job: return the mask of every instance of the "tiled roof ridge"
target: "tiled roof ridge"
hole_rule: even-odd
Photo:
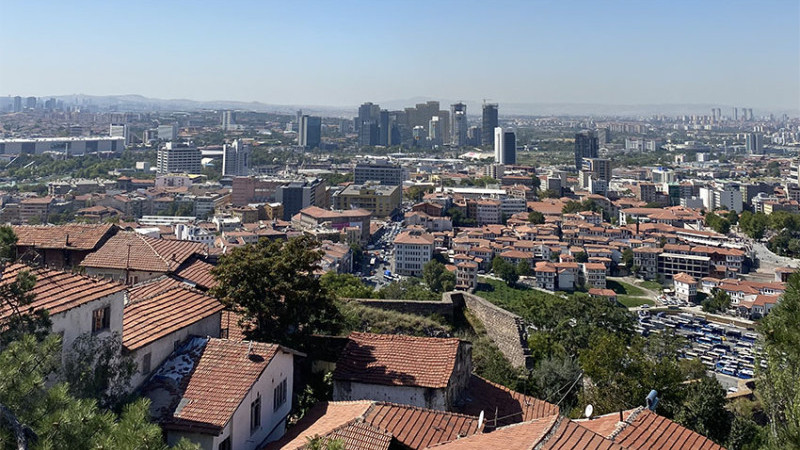
[[[614,441],[618,435],[634,422],[639,415],[645,411],[645,407],[641,406],[632,411],[628,418],[618,423],[615,429],[607,438],[612,441]]]
[[[148,247],[155,255],[165,263],[167,270],[171,267],[169,261],[162,256],[149,241],[150,238],[139,233],[134,232],[136,236],[140,238]]]
[[[129,302],[128,305],[131,305],[140,303],[160,296],[172,291],[180,289],[212,298],[214,298],[206,293],[196,289],[192,287],[181,282],[184,286],[179,285],[169,286],[150,294],[150,295],[144,297],[138,298]]]
[[[41,274],[45,275],[44,279],[38,276],[36,278],[37,283],[42,280],[46,279],[50,279],[57,275],[61,275],[80,278],[94,281],[104,285],[117,285],[123,288],[124,284],[115,280],[111,280],[98,275],[90,275],[76,272],[62,268],[52,268],[40,266],[34,266],[28,263],[19,261],[4,266],[0,266],[3,272],[10,270],[18,273],[19,272],[25,270],[29,271],[33,275]]]
[[[443,337],[421,336],[415,336],[403,334],[387,333],[375,333],[354,331],[347,337],[351,339],[354,337],[363,339],[368,338],[376,338],[384,340],[409,340],[420,341],[436,340],[442,342],[449,341],[468,342],[456,337]]]
[[[565,420],[568,421],[570,420],[562,416],[558,415],[551,427],[548,431],[536,445],[532,447],[534,450],[538,450],[542,449],[551,438],[556,435],[556,434]],[[541,419],[535,419],[538,420],[543,420]]]
[[[389,437],[390,439],[394,439],[394,435],[384,428],[376,425],[369,422],[365,419],[366,413],[370,409],[367,409],[364,413],[330,430],[321,437],[325,437],[330,436],[338,431],[343,430],[353,425],[359,424],[363,424],[374,429],[384,435]],[[346,403],[344,402],[336,402],[339,403]],[[357,401],[352,403],[358,403]]]
[[[364,412],[363,417],[368,417],[371,411],[375,408],[383,406],[402,408],[409,410],[420,411],[434,414],[445,415],[462,418],[473,420],[477,420],[478,417],[466,414],[450,411],[446,411],[438,410],[411,405],[384,401],[372,401],[372,405]]]

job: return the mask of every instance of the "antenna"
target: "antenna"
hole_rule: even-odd
[[[481,411],[478,418],[478,423],[477,428],[479,431],[482,427],[484,422],[485,417],[484,410],[481,410]]]
[[[592,415],[593,411],[593,405],[589,404],[585,407],[584,414],[584,416],[588,419],[590,419]]]

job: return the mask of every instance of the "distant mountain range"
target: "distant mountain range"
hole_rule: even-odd
[[[214,101],[202,101],[186,99],[162,99],[150,98],[139,95],[119,95],[99,96],[77,94],[71,95],[44,96],[40,98],[56,98],[69,104],[92,105],[105,109],[115,109],[121,111],[186,111],[231,109],[294,115],[298,109],[302,109],[304,113],[332,117],[352,117],[356,115],[358,106],[290,105],[268,104],[260,102],[249,102],[220,100]],[[619,105],[584,103],[509,103],[499,102],[499,116],[550,116],[561,115],[566,116],[647,117],[660,114],[671,116],[682,115],[710,115],[711,108],[721,108],[723,115],[732,116],[733,106],[712,104],[663,104]],[[482,101],[466,100],[438,99],[423,97],[412,98],[380,101],[372,100],[383,108],[392,110],[401,109],[431,100],[439,100],[442,109],[449,109],[450,104],[462,101],[467,104],[467,109],[470,116],[480,116]],[[754,116],[759,116],[771,113],[779,115],[785,113],[796,117],[799,111],[788,109],[769,110],[753,107]]]

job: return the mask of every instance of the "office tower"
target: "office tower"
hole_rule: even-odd
[[[119,124],[113,123],[110,125],[109,136],[112,137],[123,137],[124,139],[125,145],[129,145],[130,141],[129,140],[129,129],[127,124]]]
[[[165,141],[174,141],[177,137],[177,127],[174,125],[161,125],[156,128],[157,138]]]
[[[738,121],[738,108],[734,107],[733,110],[733,119],[734,121]]]
[[[404,168],[398,165],[390,163],[386,160],[376,160],[374,161],[357,163],[354,169],[354,184],[361,185],[371,181],[376,181],[383,185],[402,185],[406,177],[406,172]]]
[[[468,128],[467,137],[467,145],[480,146],[481,136],[481,127],[477,126],[472,126]]]
[[[379,127],[377,122],[369,120],[361,123],[359,131],[359,146],[373,146],[378,145],[379,141]]]
[[[426,140],[427,134],[425,130],[425,127],[419,126],[415,126],[412,130],[412,135],[413,143],[416,147],[421,141]]]
[[[292,129],[296,132],[298,132],[300,128],[302,114],[302,110],[297,110],[296,113],[296,119],[294,123],[294,128]]]
[[[756,155],[764,155],[763,142],[763,135],[756,133],[748,133],[746,136],[746,151],[751,154]]]
[[[163,147],[159,148],[157,155],[157,174],[179,173],[198,174],[202,173],[201,156],[200,150],[194,147],[167,142]]]
[[[223,111],[221,120],[222,126],[223,131],[228,131],[234,129],[235,119],[233,111]]]
[[[577,170],[581,170],[583,166],[582,162],[583,158],[598,158],[599,142],[595,133],[588,130],[575,134],[575,166]]]
[[[321,140],[321,117],[302,115],[300,119],[300,126],[298,132],[298,144],[305,148],[314,148],[319,147]]]
[[[18,112],[22,111],[22,98],[19,96],[15,96],[13,100],[13,112]]]
[[[467,145],[468,122],[467,121],[467,108],[466,104],[460,102],[455,104],[451,105],[451,144],[461,147]]]
[[[494,103],[484,103],[482,113],[482,124],[481,145],[489,146],[493,143],[494,130],[498,125],[498,104]]]
[[[377,125],[379,121],[380,111],[380,106],[370,102],[366,102],[360,106],[358,111],[358,115],[355,120],[355,131],[360,132],[362,124],[369,121],[373,122]],[[370,144],[373,145],[378,145],[376,144]]]
[[[231,144],[225,144],[223,147],[223,158],[222,175],[234,177],[241,176],[247,176],[249,173],[250,146],[241,142],[237,139]]]
[[[276,189],[276,200],[283,205],[283,220],[289,220],[303,209],[309,206],[317,206],[326,210],[329,205],[327,200],[326,187],[325,183],[318,179],[309,179],[311,180],[293,181],[281,186]]]
[[[748,114],[748,120],[752,120],[751,121],[755,118],[753,116],[753,112],[752,108],[748,108],[747,110]]]
[[[434,116],[429,120],[428,133],[428,138],[432,145],[439,145],[443,143],[442,134],[442,125],[440,120],[438,116]]]
[[[494,131],[494,142],[495,162],[499,164],[508,165],[516,164],[516,137],[514,131],[504,131],[502,127],[496,127]]]
[[[390,145],[390,140],[391,134],[389,112],[386,110],[380,110],[379,115],[379,121],[378,125],[379,129],[379,134],[378,145],[386,146]]]
[[[26,100],[26,108],[29,109],[35,109],[37,104],[37,98],[35,97],[27,97]]]

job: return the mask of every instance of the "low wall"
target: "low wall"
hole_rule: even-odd
[[[527,345],[527,336],[523,319],[519,316],[503,309],[480,297],[466,292],[451,292],[443,294],[443,297],[449,297],[451,302],[458,306],[462,305],[482,322],[490,339],[495,343],[506,358],[516,367],[528,367],[530,357]]]
[[[452,300],[445,293],[440,301],[399,300],[395,299],[373,299],[357,298],[343,299],[346,301],[354,301],[366,306],[387,310],[424,316],[429,316],[435,314],[440,315],[452,321],[454,306]]]

